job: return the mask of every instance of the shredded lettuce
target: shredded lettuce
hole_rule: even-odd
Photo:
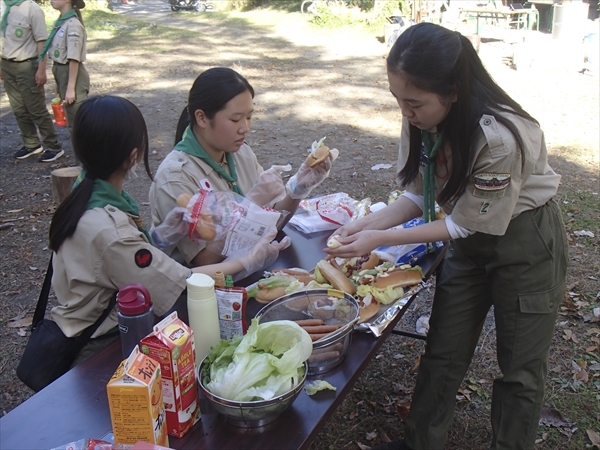
[[[402,287],[394,288],[390,286],[382,289],[377,289],[370,285],[359,285],[357,289],[357,295],[361,297],[365,297],[369,292],[380,303],[386,305],[391,303],[400,298],[404,295],[404,291]]]
[[[259,324],[256,317],[252,322],[245,337],[237,336],[230,341],[221,340],[218,345],[213,347],[207,358],[208,366],[204,369],[205,377],[204,381],[208,390],[218,396],[232,401],[246,401],[267,400],[287,392],[298,384],[303,375],[303,363],[310,357],[313,348],[312,341],[308,333],[293,321],[276,321]]]
[[[338,389],[332,385],[328,382],[324,380],[317,380],[310,383],[305,384],[305,390],[308,396],[313,396],[316,392],[327,389],[330,390],[335,391]]]

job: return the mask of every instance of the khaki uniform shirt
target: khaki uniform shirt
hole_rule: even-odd
[[[153,225],[157,226],[163,222],[170,211],[177,206],[176,201],[177,197],[183,193],[194,195],[202,188],[217,191],[231,191],[232,189],[228,182],[220,177],[205,161],[180,151],[173,151],[168,154],[159,167],[150,188],[149,198],[151,207]],[[243,144],[238,152],[233,153],[238,180],[237,182],[243,193],[248,192],[254,184],[263,170],[251,148],[247,144]],[[186,236],[177,245],[177,249],[187,264],[205,247],[203,243],[194,242]],[[222,167],[227,170],[226,162]]]
[[[7,20],[7,25],[2,44],[2,58],[17,61],[24,61],[38,56],[37,42],[44,41],[48,38],[48,33],[44,17],[44,13],[38,4],[31,0],[26,0],[22,3],[11,7]],[[2,1],[2,13],[7,6]]]
[[[56,294],[59,305],[52,309],[52,317],[68,338],[77,335],[96,321],[107,306],[112,295],[120,288],[131,283],[140,283],[150,291],[154,312],[158,316],[165,314],[173,305],[186,286],[186,279],[191,273],[190,269],[179,264],[149,243],[143,233],[139,231],[131,217],[113,206],[109,205],[103,208],[96,208],[86,211],[79,221],[75,234],[64,242],[58,252],[53,255],[53,270],[52,285]],[[93,337],[102,336],[117,325],[116,307],[95,332]]]
[[[72,17],[65,21],[57,31],[49,48],[48,53],[50,59],[59,64],[65,64],[70,60],[74,60],[83,63],[86,59],[86,32],[84,26],[77,17]]]
[[[512,133],[492,116],[483,115],[479,122],[479,127],[474,137],[472,150],[474,157],[469,173],[465,191],[454,204],[440,205],[456,224],[469,230],[499,236],[504,234],[510,221],[521,213],[542,206],[556,194],[560,178],[548,165],[546,144],[542,130],[535,124],[513,114],[501,113],[514,124],[523,141],[525,160],[523,168],[521,154],[517,142]],[[451,153],[447,143],[440,151],[436,159],[436,198],[444,187],[451,169]],[[398,172],[403,168],[408,158],[409,146],[408,121],[404,118],[398,162]],[[414,194],[423,196],[423,167],[420,175],[406,190]]]

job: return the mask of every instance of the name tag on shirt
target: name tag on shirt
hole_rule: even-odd
[[[65,30],[61,28],[58,32],[57,35],[62,38],[64,36],[65,32]]]

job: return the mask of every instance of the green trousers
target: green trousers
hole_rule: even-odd
[[[80,62],[75,88],[76,101],[71,104],[64,103],[63,105],[70,133],[71,134],[75,116],[82,102],[87,99],[90,87],[90,82],[89,75],[84,65]],[[58,87],[60,97],[64,100],[66,96],[69,74],[69,64],[61,64],[53,63],[52,72]]]
[[[544,397],[548,353],[558,309],[564,296],[568,246],[559,208],[553,200],[542,207],[523,213],[511,221],[504,236],[495,236],[478,233],[451,242],[441,272],[438,277],[425,353],[422,357],[405,432],[406,444],[416,450],[432,450],[443,449],[454,411],[455,396],[469,366],[487,314],[492,305],[495,320],[498,364],[503,376],[494,380],[491,412],[492,434],[491,449],[519,450],[533,448]]]
[[[42,140],[42,145],[47,149],[57,150],[61,148],[53,123],[51,116],[46,106],[44,88],[37,88],[35,80],[35,75],[38,69],[38,64],[35,60],[16,62],[1,60],[1,67],[4,84],[10,105],[20,130],[24,146],[28,148],[37,148],[41,144],[38,135],[38,130]]]

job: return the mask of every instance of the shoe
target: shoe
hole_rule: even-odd
[[[44,152],[38,161],[41,162],[51,162],[56,160],[64,155],[64,150],[61,149],[56,151],[46,150]]]
[[[43,150],[43,146],[39,146],[35,148],[28,148],[24,146],[13,155],[17,159],[25,159],[33,155],[41,154]]]

